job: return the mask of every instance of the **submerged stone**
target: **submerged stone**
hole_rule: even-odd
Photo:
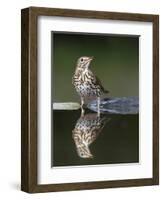
[[[80,109],[80,104],[75,102],[56,102],[54,103],[53,104],[53,110],[76,110]]]

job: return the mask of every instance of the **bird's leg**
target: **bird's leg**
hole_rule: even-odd
[[[97,107],[98,117],[100,117],[100,97],[97,97]]]
[[[83,108],[84,102],[84,98],[82,96],[81,98],[81,110]]]
[[[85,116],[84,115],[84,109],[83,107],[84,103],[84,99],[85,98],[81,97],[81,117]]]
[[[81,117],[84,117],[84,114],[85,112],[83,108],[81,108]]]

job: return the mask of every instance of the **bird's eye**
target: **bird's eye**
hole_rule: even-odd
[[[82,57],[80,61],[83,62],[84,60]]]

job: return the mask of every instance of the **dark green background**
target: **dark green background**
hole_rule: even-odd
[[[138,96],[139,66],[139,36],[124,36],[116,35],[112,36],[94,35],[88,35],[57,33],[52,33],[52,52],[53,50],[52,59],[52,72],[53,70],[52,79],[53,79],[52,86],[52,101],[59,102],[63,102],[78,101],[79,99],[76,93],[72,84],[72,78],[75,68],[77,59],[82,56],[94,56],[94,60],[91,64],[91,69],[101,80],[105,88],[110,91],[110,96]]]

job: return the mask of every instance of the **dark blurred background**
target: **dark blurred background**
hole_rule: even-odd
[[[76,62],[79,57],[84,56],[94,56],[94,60],[91,64],[91,69],[101,80],[105,88],[110,91],[110,96],[138,96],[139,90],[138,91],[139,85],[138,86],[139,78],[139,37],[137,36],[104,35],[88,35],[60,33],[54,33],[53,31],[52,36],[52,94],[52,101],[59,102],[79,101],[79,98],[76,93],[72,84],[72,77],[76,66]]]

